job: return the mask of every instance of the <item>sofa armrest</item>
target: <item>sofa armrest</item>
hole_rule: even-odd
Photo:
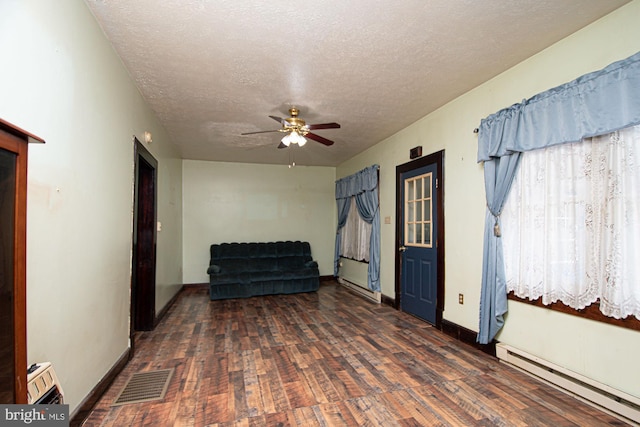
[[[221,267],[217,265],[213,264],[209,266],[209,267],[207,270],[207,274],[217,274],[221,272]]]
[[[314,260],[310,260],[312,261],[306,261],[304,264],[305,268],[318,268],[318,265],[316,261]]]

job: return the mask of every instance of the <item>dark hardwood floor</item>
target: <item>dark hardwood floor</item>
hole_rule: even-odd
[[[500,363],[495,359],[442,333],[429,325],[388,306],[373,304],[328,281],[315,293],[273,296],[210,302],[205,288],[186,288],[154,331],[142,333],[136,343],[136,354],[86,419],[84,426],[363,426],[582,426],[625,425],[618,420]],[[164,400],[118,406],[111,406],[132,373],[175,367],[175,373]]]

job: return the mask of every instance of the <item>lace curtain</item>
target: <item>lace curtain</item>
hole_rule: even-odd
[[[369,261],[370,243],[372,225],[367,223],[361,218],[356,205],[356,200],[353,196],[350,202],[350,206],[347,220],[342,232],[341,253],[343,257],[350,258],[359,261]]]
[[[640,320],[640,125],[602,136],[585,139],[581,142],[554,146],[544,149],[522,153],[519,168],[501,216],[503,246],[507,290],[521,297],[534,300],[540,297],[545,305],[559,300],[570,307],[581,309],[599,299],[602,313],[613,318],[622,318],[633,315]]]

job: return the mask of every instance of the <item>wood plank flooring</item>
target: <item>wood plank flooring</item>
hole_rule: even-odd
[[[626,425],[618,420],[498,362],[493,358],[451,338],[425,323],[392,308],[368,302],[329,281],[315,293],[273,296],[210,302],[206,288],[186,288],[155,331],[142,333],[137,341],[136,354],[86,419],[85,426],[460,426],[583,426]],[[132,373],[174,367],[175,373],[164,400],[110,407]]]

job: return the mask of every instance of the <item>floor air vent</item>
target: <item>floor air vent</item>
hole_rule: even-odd
[[[135,373],[129,379],[127,383],[115,401],[112,406],[144,402],[163,399],[173,374],[174,369],[161,370]]]

